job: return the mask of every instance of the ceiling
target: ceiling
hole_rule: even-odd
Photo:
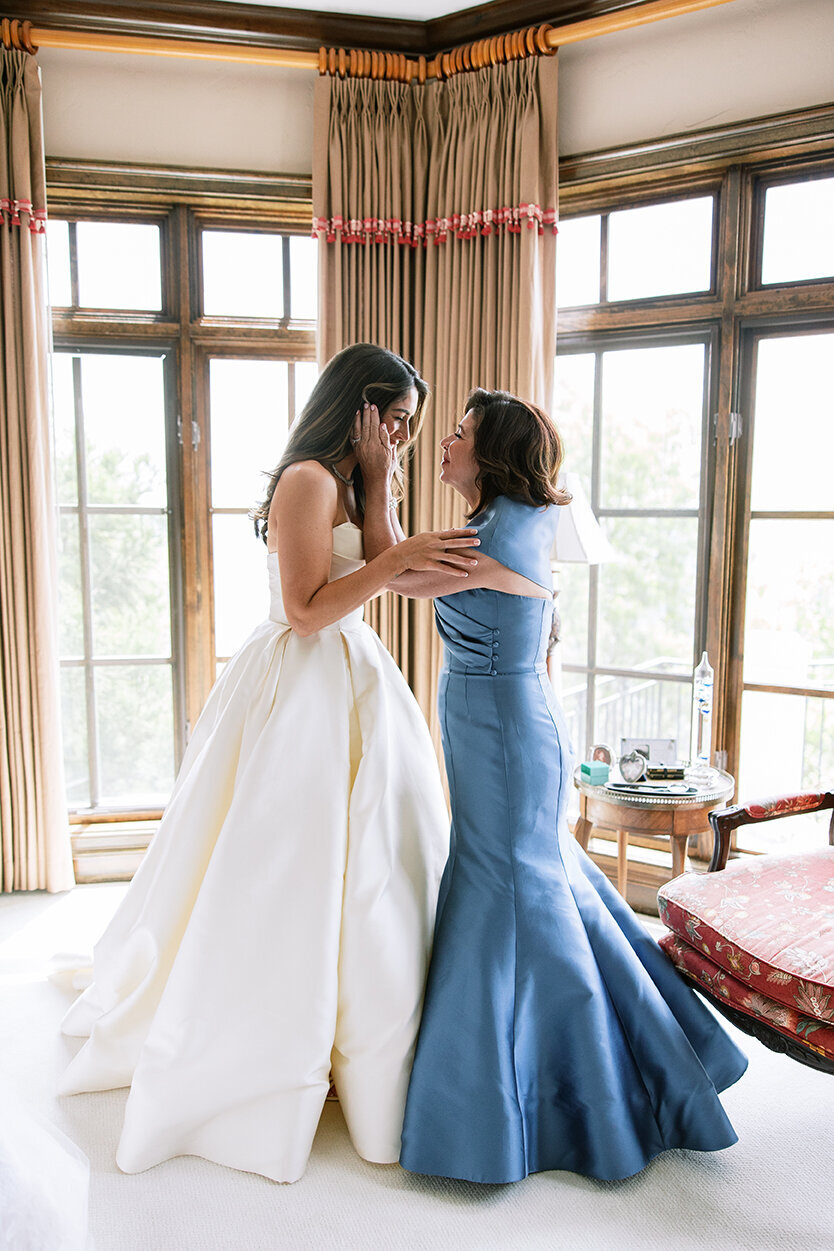
[[[356,15],[394,19],[427,21],[481,6],[484,0],[397,0],[290,0],[248,0],[258,7],[273,8],[277,7],[349,15]],[[238,0],[219,0],[220,3],[236,3]]]

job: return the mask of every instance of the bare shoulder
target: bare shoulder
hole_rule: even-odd
[[[295,489],[314,489],[331,493],[335,496],[338,492],[335,479],[325,466],[315,460],[305,460],[296,462],[290,465],[283,471],[276,490],[285,485]]]
[[[275,513],[278,509],[287,506],[294,508],[301,505],[332,509],[334,514],[338,507],[338,488],[335,478],[322,464],[314,460],[306,460],[293,463],[284,470],[277,484],[273,498],[271,512]]]

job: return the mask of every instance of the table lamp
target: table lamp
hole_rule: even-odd
[[[559,591],[558,572],[560,566],[567,563],[599,564],[614,557],[614,551],[604,534],[586,496],[578,473],[569,472],[560,474],[557,485],[570,493],[572,498],[569,504],[560,507],[556,534],[549,558],[554,578],[554,603]],[[558,695],[561,687],[561,669],[556,650],[559,642],[560,625],[558,613],[554,607],[553,626],[548,647],[548,675]]]

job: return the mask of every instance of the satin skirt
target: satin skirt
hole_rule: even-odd
[[[434,948],[422,1024],[407,1102],[401,1163],[411,1171],[490,1183],[511,1182],[538,1171],[562,1168],[602,1179],[624,1178],[642,1169],[652,1157],[673,1146],[715,1151],[737,1140],[716,1093],[743,1074],[747,1060],[568,831],[565,811],[573,770],[564,717],[543,672],[498,675],[446,672],[441,679],[440,710],[452,802],[452,849],[442,882]]]
[[[170,804],[123,904],[95,949],[93,984],[66,1014],[64,1032],[88,1038],[63,1077],[63,1094],[130,1086],[117,1161],[123,1171],[136,1173],[172,1156],[192,1154],[281,1181],[295,1181],[304,1171],[332,1072],[353,1143],[365,1160],[390,1163],[398,1159],[404,1102],[422,1003],[440,876],[448,851],[448,821],[435,756],[425,722],[401,674],[360,613],[309,638],[300,638],[282,623],[264,622],[226,666],[194,730]]]

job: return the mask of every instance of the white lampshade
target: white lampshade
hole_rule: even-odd
[[[568,490],[573,498],[568,505],[561,506],[556,534],[550,557],[552,565],[572,563],[599,564],[614,557],[614,551],[602,531],[582,487],[579,473],[566,473],[559,476],[558,485]]]

